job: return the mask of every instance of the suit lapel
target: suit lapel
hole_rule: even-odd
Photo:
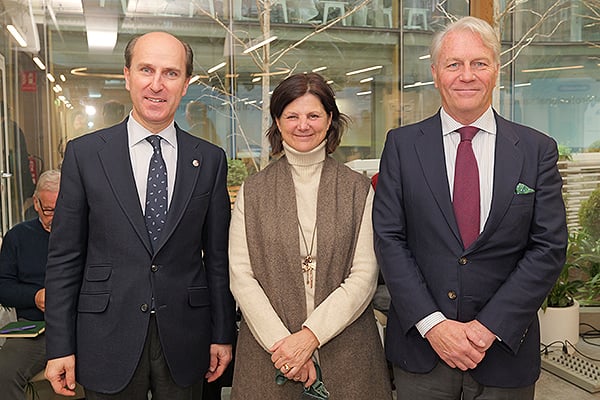
[[[151,254],[152,252],[137,191],[137,188],[131,165],[131,160],[129,151],[127,129],[127,118],[126,120],[111,130],[95,133],[100,136],[105,140],[106,144],[98,153],[103,168],[110,186],[118,202],[140,239]]]
[[[447,223],[459,242],[461,242],[460,236],[452,207],[446,168],[440,115],[439,114],[420,123],[421,135],[415,142],[415,150],[428,187],[440,209]]]
[[[489,238],[497,228],[506,212],[513,198],[514,192],[519,180],[524,160],[523,155],[518,146],[519,139],[513,125],[496,114],[497,128],[494,168],[494,176],[492,200],[490,212],[483,231],[478,239],[475,243],[476,248],[478,242],[483,242]]]
[[[197,147],[198,143],[193,137],[180,130],[176,124],[177,136],[177,170],[171,203],[169,206],[167,220],[156,251],[157,253],[172,234],[175,228],[179,223],[185,211],[194,191],[202,166],[203,159],[202,154]]]

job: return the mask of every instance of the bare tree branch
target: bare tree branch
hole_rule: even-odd
[[[529,9],[518,11],[523,13],[529,13],[537,17],[538,19],[535,23],[528,28],[528,29],[517,42],[516,44],[501,53],[501,55],[514,52],[513,57],[500,67],[504,68],[513,63],[523,50],[533,42],[536,37],[551,37],[563,23],[563,20],[559,21],[557,25],[548,33],[539,32],[541,26],[551,17],[555,15],[560,11],[572,7],[569,5],[565,6],[561,0],[556,0],[545,12],[541,14],[536,11]],[[514,14],[515,11],[519,1],[511,1],[511,9]],[[504,17],[506,17],[507,13],[503,13]]]

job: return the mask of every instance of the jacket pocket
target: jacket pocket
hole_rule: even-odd
[[[94,282],[104,281],[108,280],[111,274],[112,270],[112,265],[91,265],[87,268],[85,278],[87,281]]]
[[[78,308],[78,312],[99,313],[105,311],[108,305],[110,297],[110,293],[81,293],[79,297]]]
[[[193,287],[188,289],[189,303],[190,307],[202,307],[210,305],[210,300],[209,291],[208,287]]]

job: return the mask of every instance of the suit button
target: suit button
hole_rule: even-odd
[[[448,292],[447,295],[450,300],[455,300],[457,297],[457,295],[455,291],[452,290]]]
[[[145,313],[148,312],[149,308],[148,304],[145,303],[140,306],[140,310]]]
[[[465,257],[461,257],[458,261],[459,264],[462,265],[466,265],[468,263],[468,259]]]
[[[157,272],[159,268],[157,265],[153,264],[151,267],[151,271],[153,272]]]

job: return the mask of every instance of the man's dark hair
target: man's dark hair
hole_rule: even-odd
[[[173,36],[182,44],[185,50],[186,56],[186,77],[191,77],[193,72],[193,51],[190,45],[186,42],[169,33],[169,35]],[[133,55],[134,48],[137,41],[143,35],[139,35],[134,37],[127,43],[124,54],[125,62],[125,67],[130,68]],[[163,33],[168,33],[167,31]]]

